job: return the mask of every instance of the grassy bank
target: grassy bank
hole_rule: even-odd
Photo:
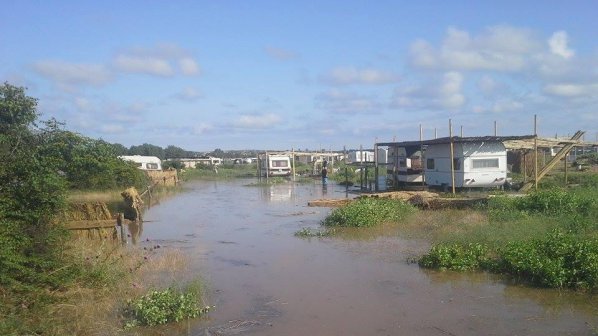
[[[447,209],[432,211],[420,211],[402,203],[392,203],[387,200],[370,199],[369,203],[354,202],[348,206],[334,210],[322,223],[328,227],[332,225],[363,227],[391,221],[395,223],[399,235],[408,238],[426,239],[433,245],[430,251],[421,257],[419,264],[423,267],[457,270],[482,270],[509,275],[522,282],[541,287],[565,287],[595,290],[598,286],[598,189],[594,183],[596,175],[587,174],[569,177],[580,180],[579,187],[567,189],[552,187],[521,197],[496,196],[490,199],[487,205],[465,210]]]
[[[134,302],[155,289],[166,288],[174,283],[185,283],[179,279],[169,278],[166,274],[180,274],[185,268],[187,261],[180,251],[157,249],[153,248],[148,250],[125,248],[111,242],[83,241],[73,241],[64,252],[65,264],[76,276],[65,281],[51,290],[22,290],[18,296],[4,294],[0,296],[1,304],[0,335],[95,335],[100,334],[113,335],[121,333],[127,324],[132,325],[143,324],[145,320],[137,321],[134,315],[127,312],[127,301]],[[187,306],[202,309],[205,305],[200,296],[193,296],[193,301],[187,302]],[[201,293],[200,288],[196,285],[193,293]],[[174,289],[185,292],[187,287],[180,287]],[[157,309],[158,314],[166,309]]]

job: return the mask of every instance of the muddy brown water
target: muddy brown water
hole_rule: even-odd
[[[182,249],[192,261],[186,273],[180,275],[181,281],[199,276],[207,283],[209,304],[216,306],[206,317],[152,330],[145,330],[144,334],[171,335],[595,335],[598,329],[598,297],[585,293],[530,288],[509,283],[505,278],[483,273],[460,273],[423,270],[406,260],[427,250],[428,242],[400,239],[392,226],[348,231],[335,237],[303,239],[295,237],[294,233],[303,228],[319,229],[320,222],[331,209],[307,207],[307,200],[322,198],[345,198],[344,187],[331,185],[325,191],[316,181],[312,184],[286,184],[271,186],[246,186],[251,180],[210,182],[193,182],[186,185],[188,191],[161,202],[144,213],[146,222],[138,242],[142,246],[159,244],[164,247]]]

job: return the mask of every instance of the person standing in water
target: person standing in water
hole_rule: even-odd
[[[323,185],[327,185],[327,179],[328,181],[327,172],[327,162],[328,161],[324,160],[322,166],[321,176],[322,178],[322,183]]]

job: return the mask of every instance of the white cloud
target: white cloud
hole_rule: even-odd
[[[332,89],[320,94],[316,96],[316,107],[335,114],[353,114],[374,113],[378,113],[382,110],[382,106],[374,97],[358,94],[351,92],[346,92],[336,89]]]
[[[193,134],[196,135],[201,135],[206,133],[214,129],[214,127],[212,124],[208,123],[201,123],[199,124],[194,126],[193,129]]]
[[[179,60],[179,66],[181,70],[181,72],[185,75],[191,76],[192,75],[197,75],[201,72],[199,66],[195,60],[189,57],[186,57]]]
[[[199,91],[192,87],[186,87],[180,92],[175,95],[175,97],[181,100],[188,101],[194,101],[202,97],[202,95]]]
[[[169,77],[173,76],[178,72],[174,70],[178,68],[181,74],[189,76],[197,75],[201,72],[198,64],[188,51],[173,44],[161,44],[151,48],[131,48],[116,55],[113,60],[113,65],[120,71],[131,73],[139,73],[163,77]]]
[[[272,47],[265,47],[264,49],[266,53],[267,54],[271,57],[278,60],[282,61],[286,61],[291,60],[297,58],[297,54],[295,52],[288,50],[280,48]]]
[[[234,127],[252,129],[262,129],[271,127],[280,123],[282,119],[279,115],[272,113],[265,114],[251,114],[241,115],[238,120],[234,121],[233,124]]]
[[[105,66],[98,64],[72,63],[57,61],[51,61],[40,61],[33,64],[33,68],[38,74],[55,82],[59,85],[69,87],[81,85],[88,85],[99,86],[109,83],[113,78],[112,74]]]
[[[113,134],[123,133],[125,132],[125,128],[124,125],[120,124],[104,124],[106,125],[102,125],[99,129],[99,131],[104,133]]]
[[[568,48],[568,34],[564,31],[557,31],[549,38],[548,42],[550,50],[553,54],[560,56],[563,58],[568,59],[574,56],[575,52],[571,49]]]
[[[493,94],[498,89],[499,85],[492,77],[488,75],[484,75],[478,80],[477,85],[478,89],[483,93],[487,95]]]
[[[420,39],[411,45],[410,50],[411,63],[417,67],[430,69],[459,70],[483,70],[506,71],[519,71],[525,67],[529,56],[540,48],[540,44],[533,36],[530,31],[507,26],[488,27],[483,33],[472,37],[468,32],[451,27],[447,31],[446,36],[441,46],[437,49],[427,42]]]
[[[582,84],[564,83],[562,84],[551,84],[545,86],[544,91],[549,94],[556,96],[567,97],[574,97],[589,96],[598,97],[598,84]]]
[[[439,101],[443,107],[452,109],[461,107],[465,102],[465,98],[461,91],[463,81],[463,77],[460,73],[456,72],[451,72],[444,74],[443,82],[440,90],[440,94]]]
[[[118,55],[114,61],[115,67],[121,71],[133,73],[140,73],[159,76],[168,77],[174,75],[174,71],[168,61],[161,59],[152,57],[144,56]]]
[[[436,80],[425,84],[398,88],[395,92],[391,105],[392,107],[399,108],[434,109],[442,108],[449,109],[460,109],[466,102],[465,96],[462,92],[463,81],[464,79],[462,74],[458,72],[448,72],[443,74],[442,78]]]
[[[326,83],[337,85],[366,84],[384,84],[393,83],[399,81],[399,76],[390,72],[367,68],[363,69],[359,69],[352,67],[346,67],[342,68],[337,68],[333,69],[328,73],[322,76],[322,80]]]

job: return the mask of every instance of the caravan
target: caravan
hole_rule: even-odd
[[[119,156],[119,158],[125,161],[129,161],[135,163],[139,169],[149,171],[161,171],[162,169],[161,161],[158,157],[152,156],[131,155],[133,156]]]
[[[271,177],[276,176],[290,176],[292,168],[291,165],[291,160],[288,155],[272,154],[268,154],[260,158],[260,171],[262,176],[267,176]]]

